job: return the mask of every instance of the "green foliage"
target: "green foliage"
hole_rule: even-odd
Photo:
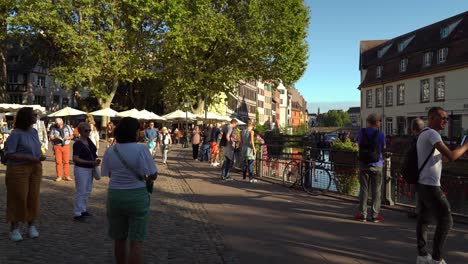
[[[12,31],[22,37],[28,36],[42,41],[45,46],[41,49],[45,59],[51,62],[51,72],[63,87],[75,89],[84,87],[93,91],[102,106],[110,105],[118,86],[124,84],[131,90],[130,96],[141,95],[143,99],[156,97],[168,105],[179,105],[181,101],[189,100],[192,106],[200,108],[204,97],[209,105],[213,97],[220,92],[233,92],[240,80],[258,79],[275,81],[280,79],[288,85],[298,80],[306,70],[307,46],[305,41],[309,19],[309,12],[302,0],[266,0],[262,1],[214,0],[180,1],[124,0],[120,1],[110,0],[93,1],[87,0],[57,0],[53,1],[35,0],[18,0],[18,12],[7,21]],[[159,86],[154,91],[145,87],[142,80],[156,79]]]
[[[307,134],[310,130],[310,129],[306,123],[302,124],[298,127],[293,130],[293,135],[303,135]]]
[[[351,121],[348,113],[341,110],[331,110],[324,114],[323,115],[323,119],[321,125],[321,126],[326,127],[342,127],[346,124],[352,123],[351,122]]]
[[[339,140],[341,139],[336,139],[331,146],[331,149],[334,150],[346,151],[357,152],[359,151],[357,144],[353,142],[348,138],[347,138],[343,141]]]

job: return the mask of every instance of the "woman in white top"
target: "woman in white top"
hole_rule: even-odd
[[[172,139],[171,138],[170,133],[168,133],[168,129],[165,127],[163,127],[161,131],[161,135],[159,137],[159,142],[158,142],[161,149],[161,151],[163,158],[163,164],[166,164],[167,160],[168,150],[169,152],[169,147],[172,143]]]
[[[139,129],[139,124],[137,120],[129,117],[123,118],[115,129],[114,134],[117,144],[108,148],[104,155],[102,165],[102,175],[110,177],[107,202],[107,215],[109,226],[108,232],[110,237],[115,240],[114,247],[114,252],[116,263],[125,263],[127,256],[127,240],[130,240],[130,248],[128,252],[128,263],[143,263],[143,242],[146,237],[147,231],[146,229],[149,217],[149,209],[150,199],[146,186],[146,181],[154,181],[157,177],[157,169],[149,150],[145,144],[137,144],[137,140]]]
[[[90,140],[93,142],[96,147],[96,155],[98,155],[99,147],[99,143],[100,139],[99,132],[96,127],[94,122],[90,122],[91,132],[89,135]]]

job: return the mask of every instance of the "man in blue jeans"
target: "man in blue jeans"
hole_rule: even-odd
[[[426,263],[435,264],[445,264],[443,257],[445,243],[453,222],[450,205],[441,188],[440,182],[442,169],[442,155],[451,161],[455,160],[464,154],[468,149],[468,141],[458,148],[452,151],[445,145],[438,131],[444,130],[447,124],[449,119],[445,110],[440,107],[432,107],[428,112],[428,127],[419,135],[417,143],[418,161],[419,168],[422,167],[417,185],[418,203],[419,211],[416,230],[418,254],[416,264],[422,264]],[[427,241],[428,225],[434,215],[437,223],[433,241],[433,253],[432,257],[426,250]],[[422,166],[429,155],[432,156],[427,162],[423,168]]]
[[[233,164],[234,158],[234,146],[235,142],[232,140],[232,136],[233,130],[237,127],[237,123],[238,123],[236,119],[232,119],[229,124],[224,126],[222,133],[222,137],[225,137],[226,141],[226,145],[224,147],[223,145],[224,161],[222,167],[221,176],[223,180],[232,180],[232,179],[229,175],[229,171]]]
[[[372,112],[367,118],[367,127],[360,130],[357,137],[359,148],[359,181],[360,185],[359,200],[359,212],[354,216],[357,221],[367,222],[367,205],[369,184],[371,186],[372,196],[372,214],[371,221],[375,223],[383,221],[384,219],[379,213],[381,205],[381,187],[383,179],[383,159],[382,152],[385,146],[385,137],[383,133],[379,131],[381,120],[380,116]]]

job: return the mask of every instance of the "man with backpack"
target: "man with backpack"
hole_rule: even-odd
[[[359,148],[359,180],[360,184],[359,201],[359,212],[354,216],[357,221],[367,222],[367,205],[369,184],[371,186],[372,194],[372,214],[371,221],[375,223],[383,221],[385,219],[379,214],[381,203],[381,187],[383,179],[383,161],[382,152],[385,146],[385,137],[383,133],[379,131],[381,120],[380,116],[372,112],[367,118],[367,127],[360,130],[357,137]]]
[[[443,259],[444,248],[447,237],[453,223],[450,206],[448,201],[441,188],[440,182],[442,170],[442,155],[449,160],[456,160],[468,150],[468,141],[458,148],[452,151],[445,145],[438,131],[444,130],[447,124],[449,119],[445,110],[440,107],[432,107],[428,112],[428,129],[419,135],[417,143],[418,165],[420,169],[418,184],[416,185],[418,197],[418,205],[420,209],[418,217],[416,230],[418,254],[416,264],[428,263],[435,264],[442,264],[446,263]],[[433,255],[432,256],[426,250],[428,227],[428,226],[433,215],[437,221],[433,242]]]

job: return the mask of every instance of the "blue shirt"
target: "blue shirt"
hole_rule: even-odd
[[[5,155],[18,153],[32,155],[38,159],[42,155],[41,148],[41,143],[39,140],[37,129],[32,128],[25,131],[20,129],[15,129],[12,131],[5,144],[6,152],[5,150]],[[31,163],[30,161],[22,160],[16,160],[8,159],[6,166],[15,166],[27,164]]]
[[[71,136],[73,136],[73,131],[70,126],[64,124],[61,130],[57,125],[54,125],[51,129],[50,135],[52,138],[52,135],[55,139],[51,141],[53,145],[69,145],[71,141],[70,139],[63,141],[57,138],[63,138]]]
[[[379,161],[374,163],[370,163],[366,165],[368,166],[381,167],[383,167],[383,159],[382,152],[385,146],[385,137],[383,133],[382,132],[378,132],[377,138],[379,146],[380,154]],[[366,127],[368,128],[365,128],[366,133],[369,139],[371,139],[372,136],[377,129],[378,131],[378,129],[370,127]],[[361,131],[363,130],[359,130],[359,132],[357,136],[357,140],[360,144],[362,137],[363,137]]]
[[[158,138],[158,129],[154,128],[153,129],[149,128],[148,128],[146,129],[145,130],[145,138],[143,138],[147,141],[154,141],[152,140],[156,141]]]

